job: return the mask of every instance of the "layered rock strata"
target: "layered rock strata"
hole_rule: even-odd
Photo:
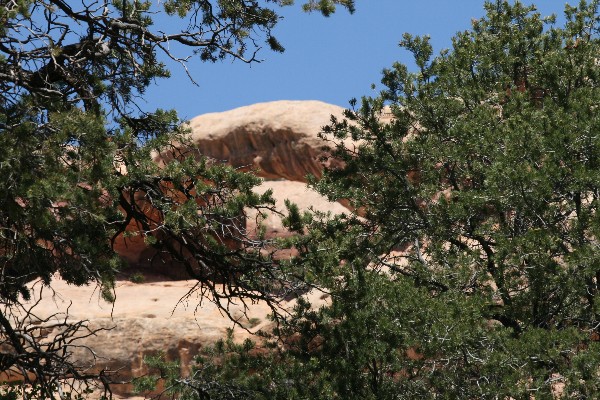
[[[199,149],[201,154],[227,163],[232,166],[254,171],[257,175],[269,179],[282,179],[304,181],[307,174],[320,176],[323,166],[321,158],[328,153],[326,143],[318,136],[324,126],[330,123],[332,114],[341,119],[344,108],[318,101],[276,101],[247,106],[224,112],[200,115],[189,121],[193,145]],[[156,160],[164,162],[168,160],[160,156]]]

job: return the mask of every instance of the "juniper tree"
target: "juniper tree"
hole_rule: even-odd
[[[274,51],[284,50],[273,34],[279,7],[294,4],[293,0],[166,1],[155,4],[149,1],[107,1],[17,0],[0,2],[0,234],[0,302],[10,308],[29,296],[28,283],[40,279],[47,285],[56,273],[71,284],[100,283],[104,297],[110,297],[114,278],[122,263],[111,246],[128,226],[137,228],[127,234],[139,235],[172,261],[182,264],[201,289],[214,297],[274,300],[269,290],[281,275],[264,249],[264,241],[250,239],[243,228],[244,207],[268,208],[272,202],[269,195],[257,196],[250,190],[259,182],[255,177],[204,159],[201,154],[182,154],[175,145],[186,140],[175,111],[141,109],[137,103],[153,80],[170,76],[163,60],[168,57],[184,65],[190,55],[209,62],[230,58],[249,63],[258,61],[256,55],[263,42]],[[24,357],[1,357],[0,370],[15,369],[24,374],[33,373],[41,383],[43,375],[62,371],[33,354],[31,362],[18,364]],[[23,352],[22,333],[7,312],[0,313],[1,333],[14,353]],[[338,4],[353,11],[353,0],[307,1],[303,8],[330,15]],[[178,28],[170,18],[168,26],[154,26],[153,18],[157,12],[180,18]],[[157,165],[151,157],[159,152],[173,160],[165,167]],[[49,387],[40,395],[50,397]],[[221,282],[223,290],[217,290],[216,283]]]
[[[314,186],[331,200],[344,200],[354,212],[332,217],[291,213],[288,225],[299,233],[293,240],[299,254],[291,263],[303,268],[305,279],[330,296],[330,304],[317,309],[301,299],[292,318],[278,328],[281,352],[251,357],[246,370],[228,368],[249,355],[240,350],[232,351],[223,371],[259,398],[405,399],[426,398],[597,398],[600,392],[600,209],[600,63],[600,19],[597,0],[566,7],[562,27],[554,17],[542,18],[534,7],[500,0],[485,2],[486,15],[452,39],[452,47],[435,56],[428,38],[405,35],[400,45],[414,55],[416,72],[399,63],[383,72],[381,95],[369,98],[324,129],[323,137],[337,145],[334,156],[343,161],[341,168],[329,169]],[[202,359],[198,367],[214,365]]]
[[[380,97],[363,99],[361,106],[325,129],[325,135],[338,144],[336,156],[343,160],[346,167],[328,171],[316,187],[332,199],[346,199],[361,217],[343,216],[318,224],[304,246],[300,260],[313,268],[320,284],[332,291],[332,306],[321,312],[330,324],[323,327],[325,366],[334,372],[338,393],[344,398],[520,398],[557,396],[587,398],[599,396],[600,258],[600,120],[597,110],[600,100],[600,20],[597,0],[564,8],[564,27],[519,2],[491,1],[485,4],[486,16],[473,22],[472,29],[456,34],[451,48],[434,57],[428,38],[405,34],[400,45],[413,54],[417,72],[399,63],[384,71]],[[358,147],[347,148],[340,140],[350,137],[359,142]],[[381,122],[381,112],[392,112],[390,123]]]

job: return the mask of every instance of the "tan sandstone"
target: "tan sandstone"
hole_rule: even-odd
[[[328,152],[322,148],[326,145],[318,136],[324,126],[330,123],[332,114],[341,119],[344,108],[318,101],[276,101],[256,104],[218,113],[211,113],[198,116],[189,121],[193,143],[203,155],[225,162],[236,167],[255,170],[258,175],[270,179],[283,179],[303,181],[308,173],[319,177],[323,168],[320,158]]]
[[[194,118],[189,122],[192,143],[203,155],[226,162],[233,166],[253,171],[258,175],[269,180],[280,179],[281,183],[263,183],[256,191],[261,192],[271,187],[278,199],[277,209],[284,210],[283,201],[286,197],[306,210],[310,204],[320,211],[340,212],[345,211],[339,204],[329,202],[321,196],[299,184],[283,183],[285,180],[305,182],[308,174],[320,176],[324,166],[321,158],[328,154],[327,144],[318,136],[324,126],[330,123],[332,114],[341,119],[344,108],[318,101],[275,101],[247,106],[228,111],[201,115]],[[132,268],[164,274],[169,277],[179,279],[185,275],[181,266],[170,268],[159,260],[150,261],[157,253],[147,246],[143,237],[139,236],[119,237],[115,242],[115,249]],[[263,222],[266,226],[269,239],[284,232],[280,216],[271,215]],[[251,212],[248,229],[252,232],[256,227],[255,220],[256,214]],[[168,162],[168,158],[158,156],[154,159],[158,162]],[[140,230],[133,221],[129,230]]]
[[[116,394],[132,396],[131,379],[149,372],[143,361],[145,356],[163,353],[168,360],[181,360],[183,374],[200,349],[226,336],[227,329],[234,328],[236,340],[242,340],[251,336],[249,332],[234,325],[232,321],[220,312],[215,304],[195,294],[185,298],[194,285],[194,281],[162,281],[137,284],[126,281],[119,281],[115,289],[116,300],[113,305],[100,298],[97,288],[93,286],[72,286],[59,279],[55,279],[51,282],[54,293],[44,287],[42,299],[33,310],[33,314],[42,319],[55,314],[57,319],[63,320],[66,314],[69,321],[88,320],[87,326],[92,330],[103,329],[96,334],[77,341],[77,345],[92,348],[96,355],[95,363],[90,351],[82,347],[74,351],[74,361],[95,371],[107,370],[112,372],[111,379],[117,383],[112,387]],[[240,323],[253,331],[263,328],[270,323],[267,317],[271,309],[264,303],[249,304],[247,309],[238,301],[230,307],[230,312]],[[42,286],[36,283],[32,301],[39,299]],[[33,324],[36,318],[30,317]]]
[[[287,199],[296,204],[301,212],[310,210],[334,214],[348,213],[349,211],[339,203],[330,201],[325,197],[308,187],[305,183],[293,181],[264,181],[262,184],[254,188],[255,192],[261,194],[268,190],[272,190],[275,203],[275,209],[280,213],[270,213],[261,219],[255,210],[249,210],[248,215],[247,228],[250,233],[254,232],[257,228],[257,223],[263,223],[265,230],[265,238],[270,239],[288,236],[289,233],[283,225],[283,217],[286,213],[285,200]]]
[[[201,348],[225,336],[226,330],[234,325],[213,303],[205,301],[198,308],[199,298],[193,297],[184,302],[179,302],[194,285],[192,281],[157,281],[138,284],[120,280],[115,290],[116,302],[112,305],[101,300],[93,287],[72,287],[59,280],[54,280],[52,286],[56,293],[53,297],[46,294],[35,310],[41,317],[68,310],[69,320],[88,320],[91,328],[112,328],[85,339],[82,343],[97,352],[96,369],[106,368],[119,371],[118,379],[124,383],[113,387],[117,393],[127,396],[131,395],[130,378],[148,372],[142,361],[144,356],[162,351],[171,359],[180,359],[185,367]],[[206,155],[238,167],[255,170],[258,175],[268,179],[255,189],[259,194],[269,189],[273,190],[277,210],[283,211],[286,198],[299,205],[301,210],[312,208],[317,211],[337,213],[348,212],[341,204],[329,201],[303,184],[306,174],[320,176],[323,166],[319,158],[327,153],[318,135],[324,125],[329,123],[331,115],[341,116],[343,108],[316,101],[279,101],[254,105],[220,113],[202,115],[190,121],[194,144]],[[147,267],[149,258],[154,254],[145,244],[140,236],[117,242],[117,250],[132,267]],[[243,314],[244,308],[239,304],[233,306],[232,313],[254,330],[267,327],[269,309],[264,303],[250,305],[247,315]],[[279,215],[270,215],[263,222],[266,226],[268,239],[286,234]],[[75,354],[82,363],[90,363],[90,353],[82,350]],[[256,214],[250,211],[248,226],[249,231],[256,229]],[[248,332],[236,328],[236,337],[241,340],[249,336]],[[323,293],[313,293],[313,304],[322,301]],[[161,273],[168,275],[169,264]]]

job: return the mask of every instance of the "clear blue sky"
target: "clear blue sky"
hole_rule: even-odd
[[[180,66],[172,65],[172,79],[158,81],[145,96],[147,109],[177,109],[181,118],[188,119],[207,112],[223,111],[259,102],[278,100],[319,100],[346,107],[351,98],[375,94],[370,84],[379,84],[382,69],[391,66],[394,61],[410,63],[410,55],[397,46],[403,33],[408,32],[417,35],[430,35],[436,52],[451,45],[450,38],[458,31],[468,29],[472,18],[484,16],[483,0],[357,0],[355,15],[341,9],[328,19],[318,14],[301,13],[298,6],[282,9],[283,18],[274,34],[287,49],[282,55],[263,48],[259,56],[264,62],[251,65],[228,61],[212,64],[193,62],[189,65],[190,73],[200,86],[193,86]],[[536,4],[544,16],[554,13],[561,17],[565,2],[560,0],[537,0]]]

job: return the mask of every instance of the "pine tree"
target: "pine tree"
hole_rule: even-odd
[[[347,111],[345,120],[334,119],[322,136],[337,145],[334,156],[344,161],[343,167],[328,170],[314,186],[332,200],[345,200],[355,212],[332,217],[291,213],[288,223],[299,233],[293,240],[300,254],[290,262],[303,270],[305,279],[330,296],[330,304],[317,309],[301,299],[291,318],[276,331],[280,351],[257,355],[251,362],[265,361],[265,369],[228,378],[255,390],[253,398],[344,399],[505,399],[596,398],[600,395],[600,241],[600,118],[597,111],[600,103],[600,21],[598,0],[565,7],[564,27],[557,24],[555,17],[543,18],[532,7],[500,0],[485,2],[486,17],[473,21],[472,29],[456,34],[451,48],[434,57],[428,38],[405,35],[400,45],[414,55],[417,72],[399,63],[383,72],[384,89],[377,98],[364,98],[360,107]],[[224,359],[235,365],[245,353],[238,349]],[[247,383],[248,374],[260,383]],[[393,117],[386,123],[383,114]]]
[[[273,204],[269,194],[260,197],[250,190],[259,182],[256,177],[204,159],[200,153],[183,153],[186,136],[174,111],[140,109],[137,101],[154,80],[170,76],[161,60],[166,57],[186,63],[170,51],[175,44],[207,62],[230,58],[252,63],[262,40],[274,51],[284,51],[272,32],[279,19],[277,8],[295,3],[291,0],[165,1],[157,5],[149,1],[84,1],[76,4],[59,0],[20,0],[0,2],[0,247],[0,320],[2,345],[11,350],[0,357],[0,370],[34,375],[43,398],[53,398],[57,380],[67,377],[89,379],[68,364],[61,345],[40,354],[41,333],[24,332],[16,310],[29,295],[28,284],[37,279],[49,286],[55,273],[74,285],[98,283],[105,298],[111,298],[115,275],[122,266],[111,245],[121,234],[140,235],[161,254],[183,265],[203,293],[215,298],[275,301],[271,290],[284,276],[265,249],[265,241],[250,239],[243,228],[244,208],[268,209]],[[330,0],[305,3],[306,10],[318,10],[329,16],[338,4],[353,12],[353,0]],[[181,28],[165,34],[165,27],[154,27],[152,17],[158,12],[180,17]],[[159,152],[172,160],[167,166],[158,166],[151,157]]]
[[[414,55],[417,73],[398,63],[383,73],[381,96],[363,99],[361,108],[347,112],[347,120],[334,120],[323,135],[338,144],[336,156],[346,162],[343,168],[328,171],[315,187],[332,199],[346,199],[357,214],[313,222],[313,232],[297,245],[303,249],[298,261],[314,274],[317,283],[332,292],[332,305],[321,311],[312,335],[322,339],[322,363],[341,398],[506,398],[597,397],[599,392],[600,282],[599,244],[600,158],[599,80],[600,22],[597,0],[566,7],[564,27],[557,26],[555,17],[544,18],[519,2],[495,1],[485,3],[486,16],[473,22],[472,29],[456,34],[451,48],[434,57],[427,37],[404,36],[400,44]],[[382,112],[390,112],[394,118],[388,123],[380,122]],[[352,137],[359,145],[349,148],[340,140]]]

